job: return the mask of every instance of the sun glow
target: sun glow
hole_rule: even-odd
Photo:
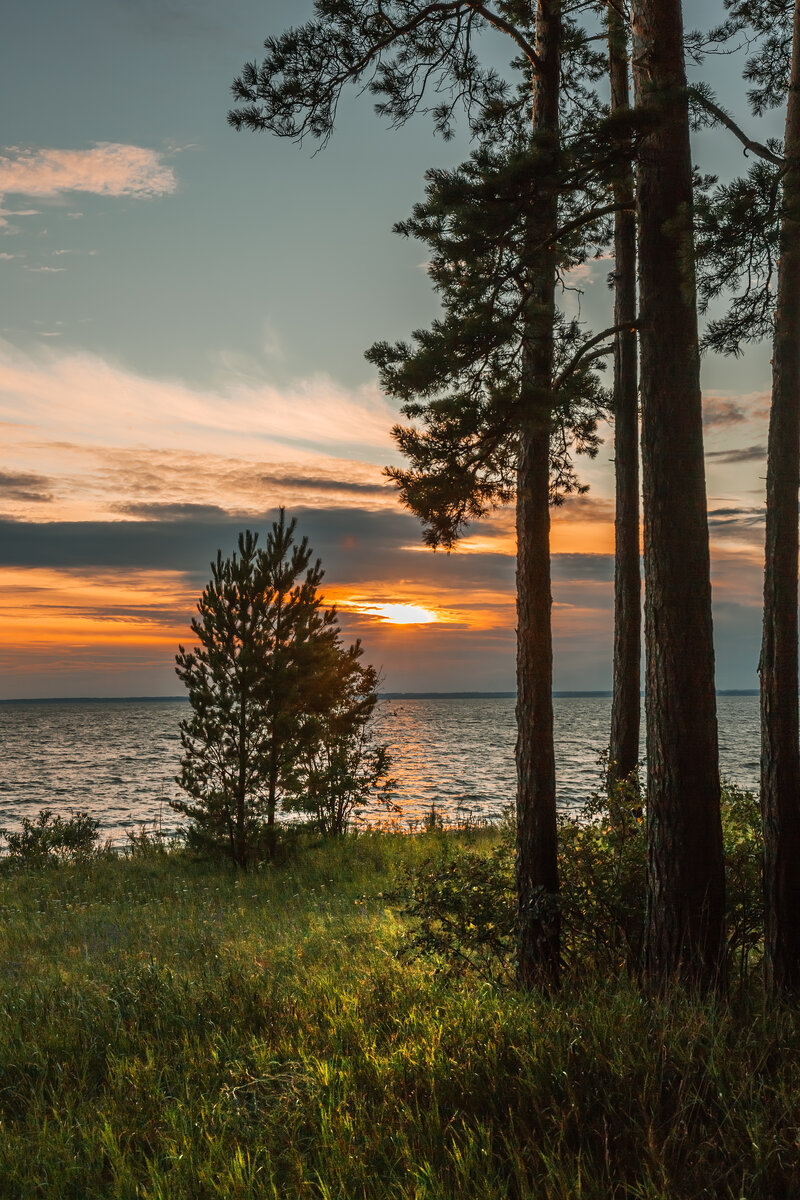
[[[385,623],[400,625],[418,625],[436,623],[441,621],[442,617],[432,610],[419,605],[407,603],[372,603],[355,600],[346,600],[337,602],[342,606],[362,615],[375,617]]]

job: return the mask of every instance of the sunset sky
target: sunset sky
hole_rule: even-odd
[[[400,460],[389,435],[397,409],[381,395],[363,351],[376,340],[404,338],[438,311],[419,246],[390,232],[422,195],[426,167],[456,164],[469,152],[464,139],[442,144],[424,117],[389,132],[364,97],[347,96],[331,143],[324,151],[228,129],[229,85],[245,60],[258,57],[264,37],[310,15],[309,2],[237,0],[33,0],[6,10],[0,58],[0,103],[5,116],[0,161],[0,402],[4,451],[0,471],[0,697],[173,695],[180,691],[173,660],[218,547],[229,553],[241,528],[265,530],[281,503],[295,517],[326,569],[325,596],[338,604],[346,636],[362,636],[368,660],[382,667],[386,690],[506,690],[514,687],[513,515],[509,509],[472,528],[462,547],[450,556],[422,548],[417,521],[400,509],[381,469]],[[763,487],[770,353],[761,347],[738,361],[707,360],[703,368],[719,688],[754,688],[760,631]],[[585,690],[610,688],[613,554],[612,430],[595,460],[580,465],[591,492],[553,513],[555,687]],[[600,329],[608,306],[607,259],[578,271],[582,313]],[[748,165],[726,135],[698,136],[694,155],[704,170],[729,174]],[[721,60],[710,73],[732,110],[745,117],[732,60]],[[717,19],[722,4],[693,4],[695,22]]]

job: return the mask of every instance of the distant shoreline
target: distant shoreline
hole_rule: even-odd
[[[0,705],[67,703],[131,703],[188,702],[185,695],[166,696],[120,696],[50,697],[10,698],[0,699]],[[406,700],[488,699],[515,699],[517,693],[513,691],[465,691],[433,692],[379,692],[379,699],[399,701]],[[552,692],[553,698],[611,698],[611,690],[560,690]],[[717,691],[717,696],[759,696],[759,689],[726,689]]]

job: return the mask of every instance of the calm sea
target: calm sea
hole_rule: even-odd
[[[33,816],[41,807],[87,809],[100,819],[106,835],[122,841],[126,829],[161,817],[165,828],[173,828],[180,820],[167,803],[180,792],[174,781],[180,754],[178,724],[188,710],[186,701],[174,700],[0,702],[0,746],[3,750],[0,783],[0,825],[13,827],[22,816]],[[493,698],[381,699],[378,709],[379,737],[390,745],[403,821],[418,821],[434,804],[445,820],[467,815],[489,818],[499,815],[514,797],[514,699]],[[556,757],[559,799],[564,806],[579,803],[599,785],[598,756],[608,741],[610,698],[603,696],[555,697]],[[757,787],[759,743],[757,695],[718,697],[722,774],[745,787]]]

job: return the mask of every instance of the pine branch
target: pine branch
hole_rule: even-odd
[[[526,40],[517,27],[489,9],[485,5],[474,0],[467,0],[468,7],[481,16],[491,25],[510,36],[522,50],[535,72],[541,72],[541,61],[533,46]]]
[[[702,89],[692,86],[689,90],[690,99],[696,103],[717,121],[725,126],[743,145],[746,151],[750,151],[774,165],[785,168],[786,160],[772,151],[765,145],[750,138],[724,109],[715,103]]]
[[[631,325],[626,324],[617,325],[607,328],[586,341],[558,375],[554,382],[554,390],[560,388],[567,381],[584,362],[589,362],[605,355],[613,350],[613,345],[604,348],[592,354],[589,353],[592,349],[605,339],[628,330],[633,331],[638,328],[638,323]]]
[[[632,199],[630,203],[620,204],[611,204],[586,211],[577,218],[556,230],[550,240],[558,242],[571,233],[603,217],[619,211],[633,210],[636,204]]]

